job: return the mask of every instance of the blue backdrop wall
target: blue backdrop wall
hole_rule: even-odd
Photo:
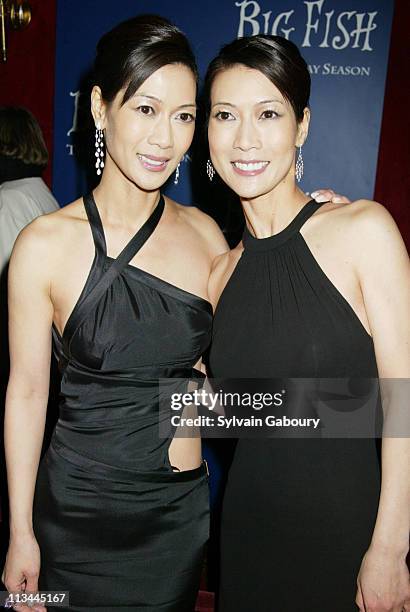
[[[54,148],[54,193],[61,204],[67,204],[92,186],[92,152],[83,143],[93,141],[86,119],[89,107],[88,78],[92,64],[96,42],[103,33],[122,20],[140,13],[153,12],[167,17],[177,24],[190,38],[197,57],[201,75],[222,44],[239,36],[260,33],[272,33],[288,37],[298,45],[308,63],[312,76],[312,94],[311,98],[312,120],[309,138],[304,148],[305,174],[302,185],[306,192],[326,185],[353,198],[373,197],[393,6],[393,0],[210,0],[204,2],[157,0],[123,0],[119,4],[108,0],[58,0]],[[179,185],[168,184],[167,192],[178,201],[187,204],[196,203],[196,196],[191,187],[191,156],[187,155],[183,163]]]
[[[373,197],[393,7],[393,0],[208,0],[204,2],[157,0],[124,0],[116,3],[109,0],[58,0],[56,70],[54,166],[54,192],[60,204],[66,204],[90,189],[96,181],[93,165],[93,134],[89,113],[89,78],[96,44],[101,35],[121,20],[145,12],[156,13],[169,18],[188,35],[196,55],[202,77],[209,62],[223,44],[239,36],[261,33],[271,33],[286,36],[297,44],[309,65],[312,77],[312,91],[311,102],[312,118],[310,134],[304,149],[305,171],[302,187],[305,191],[328,186],[352,198]],[[176,187],[171,180],[165,191],[176,200],[185,204],[196,204],[199,196],[207,198],[206,191],[195,189],[192,179],[192,155],[188,154],[181,165],[180,183]],[[222,463],[214,458],[225,451],[216,445],[206,445],[206,454],[212,465],[212,494],[215,502]],[[206,151],[200,164],[205,165]]]

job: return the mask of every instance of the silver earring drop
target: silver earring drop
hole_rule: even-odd
[[[211,161],[208,158],[207,162],[206,167],[207,174],[210,181],[212,181],[215,174],[215,170],[213,166]]]
[[[302,151],[302,147],[300,145],[299,150],[299,152],[296,163],[295,172],[296,178],[298,182],[300,182],[303,176],[304,170],[304,164],[301,149]]]
[[[180,164],[179,162],[176,168],[175,173],[174,184],[177,185],[178,185],[180,172]]]
[[[98,125],[95,132],[95,158],[96,156],[95,166],[97,175],[100,176],[104,167],[104,136],[103,131]]]

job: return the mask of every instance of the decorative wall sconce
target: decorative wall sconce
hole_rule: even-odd
[[[0,0],[0,22],[1,44],[1,51],[3,62],[7,62],[7,54],[6,31],[8,26],[16,30],[21,30],[28,26],[31,20],[31,8],[29,3],[25,0]]]

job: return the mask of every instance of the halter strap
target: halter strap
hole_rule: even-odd
[[[68,322],[64,331],[64,335],[68,343],[68,354],[72,339],[77,330],[88,314],[98,303],[100,299],[129,262],[147,241],[157,226],[164,210],[165,203],[162,194],[158,203],[150,216],[124,248],[116,259],[114,259],[107,270],[103,271],[99,279],[90,290],[81,300],[76,306]],[[99,213],[92,194],[84,197],[84,203],[91,226],[97,254],[106,257],[106,244],[103,227]]]
[[[88,219],[91,229],[96,251],[100,255],[105,255],[105,238],[103,229],[100,217],[92,192],[83,197],[84,206]]]
[[[304,223],[325,203],[320,203],[313,199],[306,203],[303,207],[290,223],[282,230],[276,234],[265,238],[257,238],[251,234],[246,224],[245,227],[242,240],[245,250],[250,251],[264,251],[274,248],[283,244],[290,238],[299,232]]]

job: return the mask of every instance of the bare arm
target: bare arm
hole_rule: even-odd
[[[379,205],[362,202],[357,216],[354,243],[354,247],[357,251],[357,271],[374,343],[380,379],[410,379],[410,273],[407,252],[397,228],[389,214]],[[382,442],[382,486],[377,518],[370,548],[364,559],[358,581],[359,588],[357,602],[361,610],[384,611],[389,610],[401,612],[405,601],[410,600],[410,590],[409,575],[405,561],[409,545],[410,517],[410,439],[406,437],[384,438]],[[389,419],[389,411],[395,411],[394,402],[399,395],[394,393],[394,383],[393,392],[386,400],[387,404],[383,406]],[[406,418],[410,420],[410,409]]]
[[[20,235],[13,250],[9,271],[9,327],[11,368],[6,400],[5,425],[5,445],[10,507],[10,545],[3,578],[8,590],[19,590],[26,579],[29,590],[36,590],[39,567],[39,555],[33,533],[32,512],[34,491],[43,438],[49,387],[49,377],[51,353],[51,331],[53,307],[50,297],[50,283],[47,271],[47,257],[49,253],[47,248],[46,229],[47,223],[40,219],[29,225]]]

